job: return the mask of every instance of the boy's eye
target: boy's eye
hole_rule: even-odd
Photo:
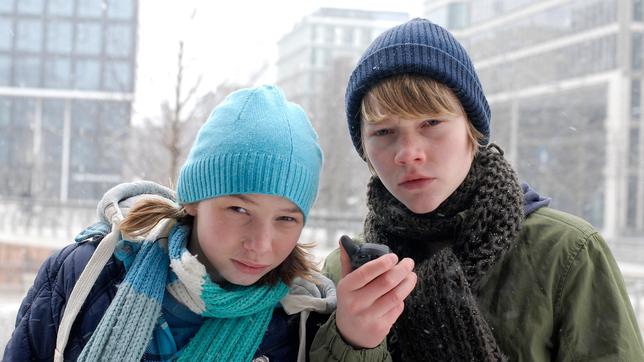
[[[431,127],[431,126],[435,126],[441,123],[441,121],[434,119],[429,119],[424,122],[424,124]]]
[[[384,128],[386,129],[380,129],[373,132],[372,135],[377,136],[383,136],[387,135],[391,133],[391,131],[392,130]]]

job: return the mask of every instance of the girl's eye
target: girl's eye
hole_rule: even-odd
[[[288,216],[280,216],[282,217],[278,217],[279,222],[280,221],[293,222],[298,222],[298,219],[294,217]]]
[[[242,214],[248,214],[248,212],[245,208],[236,206],[230,206],[228,209],[234,212]]]
[[[441,121],[435,119],[425,120],[424,124],[431,127],[435,126],[441,123]]]

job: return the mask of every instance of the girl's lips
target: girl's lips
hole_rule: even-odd
[[[240,261],[238,260],[232,259],[233,265],[239,270],[244,273],[251,274],[261,274],[268,266],[266,265],[256,264],[244,261]]]

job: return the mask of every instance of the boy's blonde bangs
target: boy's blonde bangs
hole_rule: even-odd
[[[384,79],[369,90],[361,102],[361,117],[365,123],[378,123],[388,116],[395,115],[405,118],[414,118],[419,116],[435,114],[446,114],[455,115],[464,112],[458,100],[451,90],[438,82],[424,76],[409,74],[403,74]]]

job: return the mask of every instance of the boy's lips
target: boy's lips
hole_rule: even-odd
[[[417,176],[413,176],[411,177],[407,177],[402,181],[404,182],[399,183],[399,186],[406,189],[415,189],[424,187],[431,183],[431,182],[435,180],[436,179],[431,177]]]

